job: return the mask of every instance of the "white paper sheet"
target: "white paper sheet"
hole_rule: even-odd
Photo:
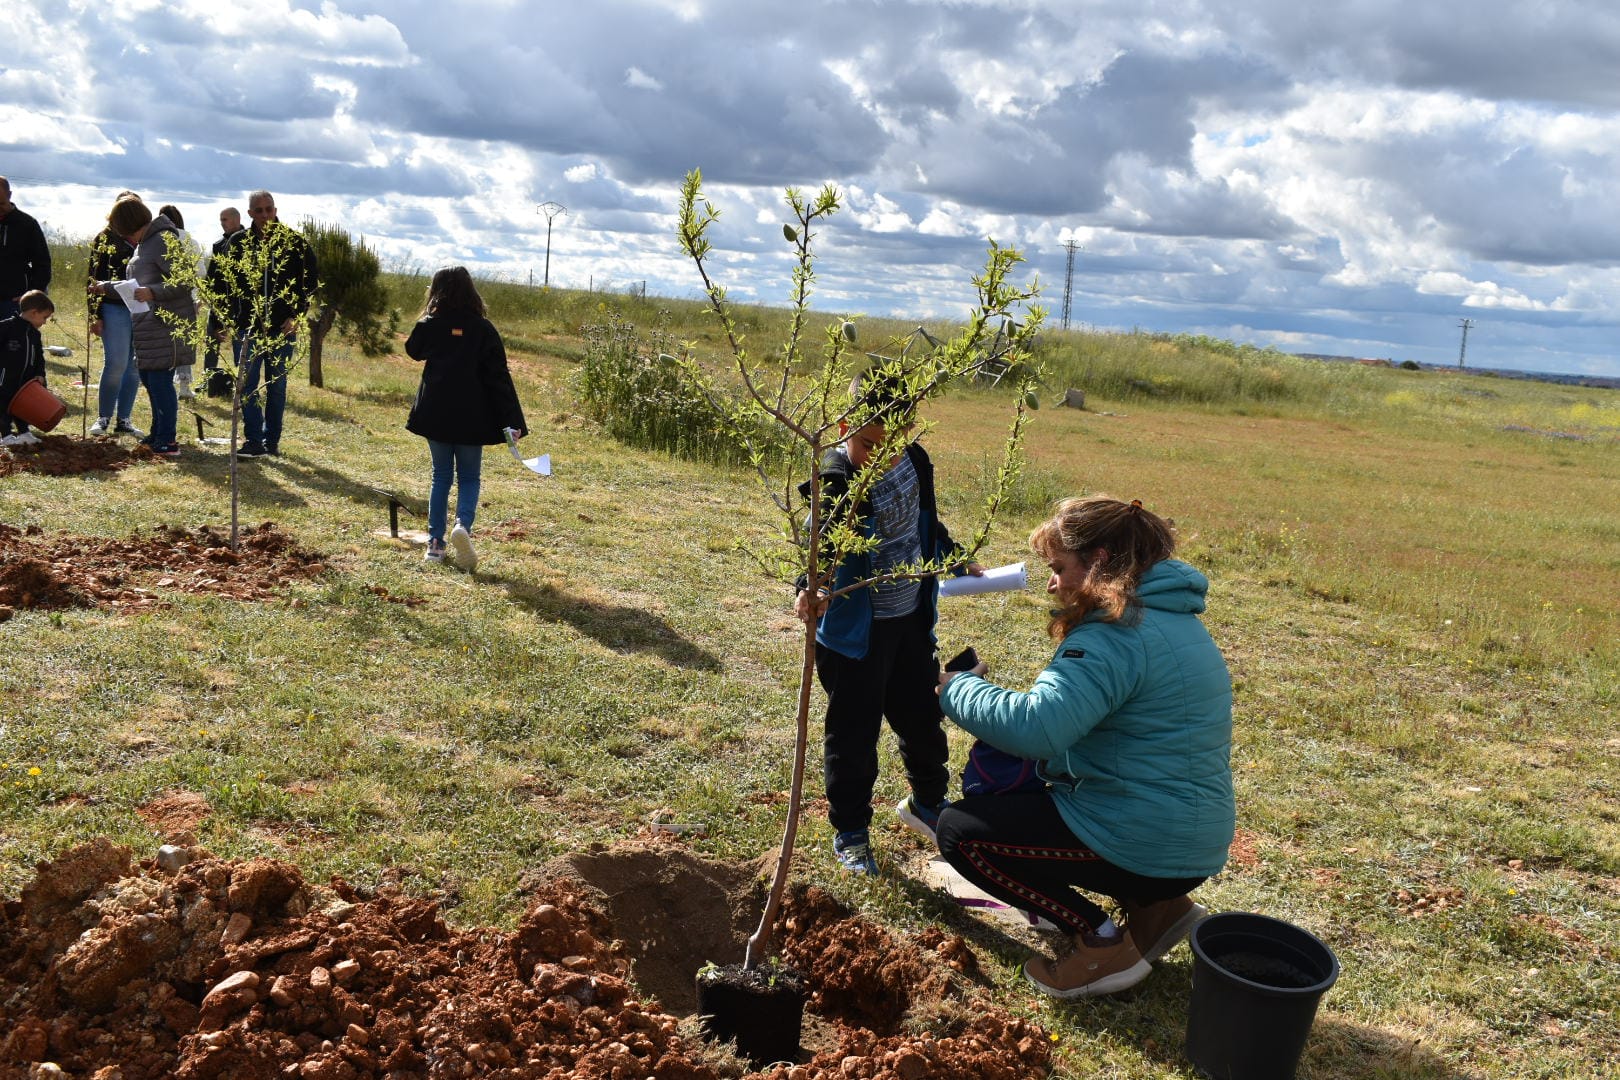
[[[110,283],[123,301],[131,314],[143,313],[149,310],[149,306],[147,302],[135,299],[134,292],[140,287],[139,283],[132,279],[126,279]]]
[[[504,429],[509,450],[516,461],[537,475],[542,476],[552,476],[551,460],[549,454],[527,459],[523,457],[517,447],[516,434],[514,429]]]
[[[968,576],[941,579],[939,592],[941,597],[1005,591],[1014,591],[1024,588],[1026,584],[1025,564],[1020,562],[987,570],[982,577]]]

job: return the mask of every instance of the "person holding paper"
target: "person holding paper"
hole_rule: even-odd
[[[93,435],[118,434],[140,437],[145,434],[133,426],[131,418],[140,387],[139,373],[133,362],[132,313],[117,291],[97,288],[99,282],[125,280],[128,262],[134,251],[133,247],[109,228],[105,228],[91,241],[88,271],[88,310],[91,334],[102,339],[104,362],[99,382],[97,418],[88,431]],[[123,191],[115,202],[141,197],[133,192]]]
[[[424,310],[406,342],[406,354],[424,364],[421,382],[405,427],[428,441],[432,464],[426,561],[441,562],[445,558],[449,491],[453,480],[457,487],[456,521],[449,537],[458,564],[470,572],[477,566],[471,535],[479,497],[483,446],[505,443],[508,428],[520,439],[527,429],[500,335],[485,316],[487,310],[466,267],[458,266],[437,270],[428,288]]]
[[[178,406],[173,372],[179,367],[195,363],[195,346],[181,324],[196,320],[196,306],[189,285],[169,284],[175,277],[175,260],[190,258],[179,238],[179,229],[162,213],[154,217],[150,209],[138,198],[118,201],[108,218],[108,228],[133,247],[125,281],[97,283],[103,293],[116,291],[125,296],[131,311],[134,360],[142,384],[146,387],[152,414],[152,431],[143,441],[154,453],[171,458],[180,456],[176,433]]]
[[[940,678],[940,704],[951,721],[1004,752],[1039,761],[1045,791],[966,797],[941,813],[937,833],[941,852],[952,867],[991,896],[1044,917],[1071,935],[1074,949],[1060,961],[1034,957],[1023,967],[1026,978],[1046,994],[1066,999],[1115,993],[1134,985],[1150,973],[1150,963],[1182,941],[1205,911],[1188,893],[1224,866],[1236,823],[1230,760],[1232,690],[1226,663],[1200,620],[1208,587],[1204,574],[1172,557],[1176,541],[1170,523],[1135,503],[1099,496],[1066,500],[1032,535],[1031,544],[1053,571],[1047,589],[1060,603],[1049,629],[1060,645],[1027,693],[990,684],[984,664]],[[1123,930],[1087,894],[1110,896],[1122,910]]]

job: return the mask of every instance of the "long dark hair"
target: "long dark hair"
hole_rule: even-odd
[[[427,290],[423,315],[469,314],[484,318],[486,312],[486,306],[475,286],[468,270],[463,265],[440,268],[434,275]]]
[[[1175,542],[1173,523],[1144,509],[1140,501],[1126,502],[1102,495],[1068,499],[1059,503],[1053,516],[1033,531],[1030,538],[1031,549],[1048,559],[1064,551],[1088,563],[1102,552],[1106,557],[1089,573],[1076,595],[1060,596],[1064,606],[1055,612],[1049,629],[1054,637],[1062,638],[1093,611],[1100,611],[1107,622],[1125,619],[1136,601],[1135,592],[1140,579],[1152,566],[1174,554]]]

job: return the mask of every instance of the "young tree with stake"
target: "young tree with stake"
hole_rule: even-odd
[[[1009,277],[1023,257],[1015,250],[990,242],[985,268],[973,280],[977,296],[964,327],[953,338],[921,354],[891,358],[860,353],[854,324],[843,320],[829,324],[816,347],[809,327],[816,228],[840,208],[840,194],[829,185],[809,199],[791,187],[785,195],[793,220],[782,228],[793,255],[791,315],[786,341],[776,350],[756,355],[740,333],[724,289],[711,275],[709,231],[720,213],[703,195],[701,173],[694,170],[683,183],[678,226],[682,249],[695,264],[728,347],[731,374],[742,389],[740,397],[721,391],[689,351],[680,359],[685,377],[730,417],[737,438],[745,441],[760,482],[778,511],[781,528],[774,543],[743,545],[768,575],[785,582],[799,582],[805,595],[830,603],[861,590],[899,580],[929,581],[959,571],[982,547],[1005,494],[1020,470],[1022,438],[1039,376],[1038,366],[1023,362],[1003,461],[976,530],[947,555],[924,552],[924,558],[865,576],[837,575],[851,557],[871,553],[876,542],[860,518],[867,494],[930,426],[915,419],[917,407],[950,385],[967,380],[987,365],[1025,359],[1044,312],[1030,303],[1038,288],[1014,285]],[[791,786],[784,834],[761,922],[747,944],[745,966],[761,964],[780,907],[799,822],[816,646],[815,622],[805,621]],[[851,431],[878,430],[882,435],[849,473],[847,494],[824,500],[817,463]],[[755,440],[762,421],[765,428],[784,435],[803,452],[784,464]],[[868,385],[882,384],[883,395],[850,393],[856,374]],[[1012,329],[998,337],[993,328],[1004,323]],[[1008,322],[1015,309],[1028,317]]]

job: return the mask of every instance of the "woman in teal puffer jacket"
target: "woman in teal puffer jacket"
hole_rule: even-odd
[[[1024,694],[988,683],[985,666],[941,676],[941,706],[949,719],[999,750],[1038,761],[1046,791],[965,798],[941,815],[937,833],[941,851],[956,870],[993,896],[1051,920],[1073,937],[1074,951],[1058,962],[1035,957],[1025,965],[1026,978],[1050,995],[1072,998],[1118,992],[1146,978],[1152,962],[1184,939],[1205,910],[1187,894],[1224,865],[1235,821],[1230,765],[1232,687],[1224,660],[1200,620],[1209,582],[1196,569],[1171,557],[1175,543],[1171,524],[1133,503],[1100,496],[1067,500],[1031,536],[1031,545],[1052,567],[1048,590],[1061,602],[1050,629],[1061,640],[1051,662]],[[1113,898],[1124,916],[1122,930],[1082,890]]]

